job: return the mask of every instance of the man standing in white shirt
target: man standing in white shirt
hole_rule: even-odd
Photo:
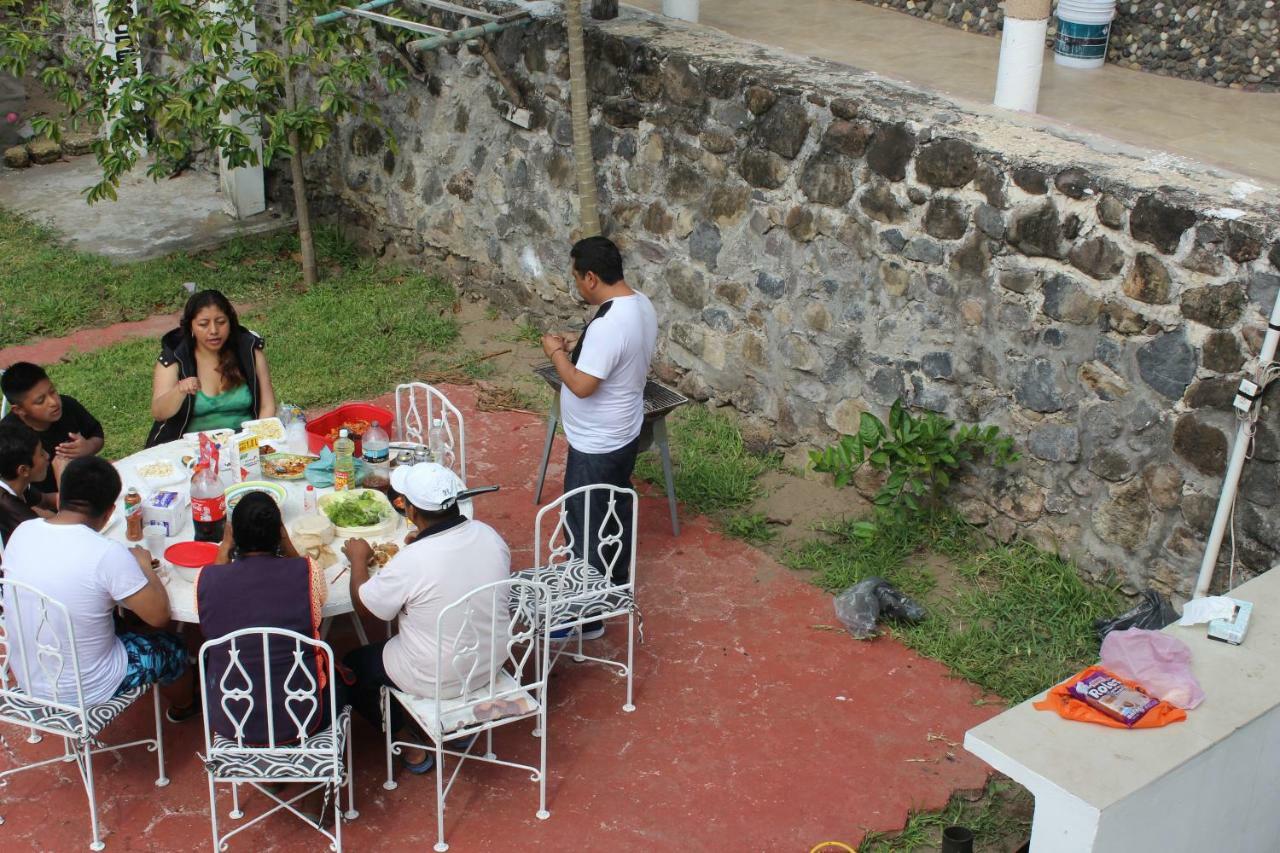
[[[581,240],[571,249],[572,275],[580,297],[599,309],[574,346],[564,335],[548,334],[542,340],[544,351],[555,367],[562,383],[561,420],[569,445],[564,484],[565,493],[585,485],[604,484],[630,489],[644,415],[643,394],[657,340],[657,317],[649,297],[632,289],[624,279],[622,257],[615,243],[599,235]],[[575,553],[603,572],[611,563],[614,583],[625,583],[630,577],[629,553],[631,505],[625,498],[616,505],[622,525],[622,542],[618,555],[602,557],[596,544],[599,529],[589,531],[588,542],[575,541]],[[574,530],[581,530],[586,501],[576,500],[568,505],[569,522]],[[590,516],[596,529],[607,511],[605,500],[593,501]],[[583,625],[583,639],[595,639],[603,634],[602,622]]]
[[[474,611],[466,618],[462,607],[454,609],[440,626],[436,624],[443,610],[481,586],[510,577],[510,550],[499,534],[486,523],[468,519],[458,508],[457,495],[463,486],[454,473],[436,462],[397,467],[392,473],[391,487],[405,499],[407,520],[418,529],[409,538],[407,545],[370,578],[371,546],[363,539],[348,540],[342,549],[351,564],[350,595],[358,613],[367,613],[383,621],[398,620],[398,633],[390,639],[356,649],[343,659],[356,678],[350,696],[352,707],[375,726],[381,725],[380,689],[385,686],[423,697],[455,697],[488,683],[490,675],[505,664],[510,627],[504,606],[496,621],[488,593],[473,600]],[[416,775],[431,771],[434,755],[421,749],[405,748],[402,753],[407,769]],[[398,702],[392,700],[389,726],[394,736],[404,725],[404,714]],[[457,640],[458,646],[439,647],[436,632]],[[474,629],[459,639],[465,623]]]

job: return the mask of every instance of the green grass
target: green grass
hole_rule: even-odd
[[[786,557],[790,567],[815,571],[814,583],[835,594],[865,578],[878,575],[927,605],[928,616],[920,625],[892,627],[892,633],[921,654],[942,661],[958,675],[1013,703],[1023,700],[1096,660],[1098,649],[1092,620],[1124,610],[1124,602],[1114,585],[1087,585],[1071,562],[1022,542],[992,546],[958,517],[942,514],[920,522],[882,522],[871,540],[855,537],[852,520],[820,526],[821,537],[802,544]],[[923,560],[929,551],[950,557],[954,575],[945,594],[937,589],[938,579]]]
[[[740,513],[727,517],[723,524],[724,531],[729,535],[743,540],[753,544],[762,544],[776,538],[777,532],[769,526],[763,513]]]
[[[704,405],[692,403],[679,409],[668,418],[676,493],[683,504],[696,513],[711,515],[744,507],[760,496],[758,477],[778,464],[776,457],[753,454],[745,449],[741,433],[733,419]],[[642,455],[635,466],[638,477],[660,485],[664,482],[660,459],[655,449]]]
[[[295,290],[300,280],[299,266],[293,255],[297,250],[297,237],[293,231],[236,239],[218,249],[202,253],[179,253],[155,260],[123,265],[58,245],[56,234],[49,228],[0,209],[0,306],[0,346],[8,346],[37,337],[60,336],[80,328],[96,327],[179,309],[188,296],[182,285],[193,281],[201,288],[218,288],[235,302],[272,300],[283,290]],[[316,231],[317,254],[323,265],[352,266],[355,261],[355,248],[333,229],[321,228]]]
[[[521,342],[540,346],[543,333],[539,328],[531,324],[523,323],[516,327],[516,331],[505,337],[512,342]]]
[[[949,826],[964,826],[974,833],[974,849],[980,851],[1011,847],[1025,840],[1029,834],[1030,823],[1023,815],[1029,813],[1031,795],[1013,782],[991,781],[981,799],[971,802],[959,797],[953,797],[945,808],[938,812],[912,811],[903,830],[898,833],[868,833],[857,849],[862,853],[910,853],[915,850],[940,848],[943,829]]]
[[[328,405],[351,399],[366,398],[386,392],[398,383],[417,376],[425,359],[454,345],[459,333],[450,308],[455,294],[447,284],[414,272],[363,265],[329,277],[306,292],[283,295],[247,313],[244,321],[263,334],[277,399],[307,407]],[[151,371],[159,347],[155,340],[133,340],[77,357],[49,369],[60,389],[82,401],[103,423],[107,436],[104,454],[113,459],[140,450],[150,427]]]

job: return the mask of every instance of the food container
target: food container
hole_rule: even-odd
[[[164,559],[177,576],[193,584],[197,581],[200,571],[215,560],[218,552],[218,544],[210,542],[193,542],[178,543],[168,548],[164,553]]]
[[[334,410],[311,420],[306,425],[308,448],[312,453],[318,453],[325,448],[332,449],[332,440],[328,437],[331,430],[342,428],[344,423],[355,421],[379,422],[389,434],[394,415],[390,410],[367,403],[346,403]],[[352,434],[355,445],[355,454],[358,458],[362,452],[361,439]]]
[[[397,516],[386,496],[377,491],[369,489],[353,489],[342,492],[334,492],[323,495],[318,499],[318,509],[324,518],[329,519],[327,508],[337,501],[359,497],[366,493],[374,495],[378,503],[385,508],[382,514],[383,520],[377,524],[348,527],[334,524],[336,538],[357,538],[374,539],[388,536],[393,533],[397,522]]]
[[[184,525],[188,515],[186,511],[187,502],[180,492],[166,490],[153,493],[143,501],[142,508],[144,526],[152,524],[164,525],[166,537],[175,537]]]

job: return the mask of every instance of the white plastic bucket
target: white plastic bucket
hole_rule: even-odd
[[[1054,46],[1054,60],[1056,64],[1068,67],[1085,68],[1101,67],[1105,62],[1111,26],[1115,15],[1115,0],[1060,0],[1057,11],[1057,30]]]
[[[663,0],[662,7],[662,13],[666,16],[695,23],[699,21],[699,0]]]

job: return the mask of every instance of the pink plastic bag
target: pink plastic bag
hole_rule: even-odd
[[[1153,695],[1177,707],[1189,710],[1198,706],[1206,698],[1191,670],[1191,653],[1189,647],[1180,640],[1164,632],[1133,628],[1113,631],[1106,636],[1101,647],[1101,665],[1119,676],[1136,682]]]

